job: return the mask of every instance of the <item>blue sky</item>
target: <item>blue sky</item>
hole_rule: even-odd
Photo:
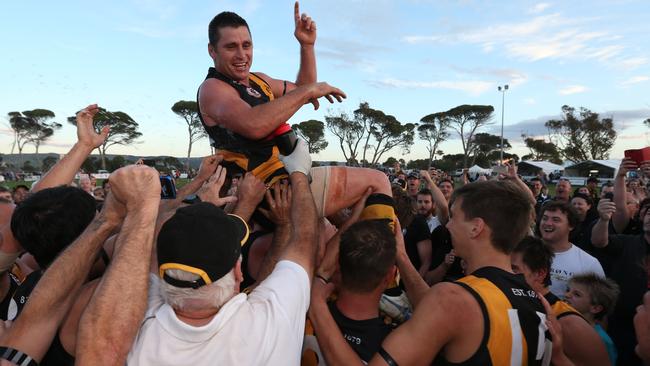
[[[422,116],[464,104],[490,104],[495,107],[494,124],[483,131],[499,134],[501,115],[501,94],[497,92],[497,85],[511,85],[505,97],[505,133],[520,156],[526,153],[520,134],[545,136],[544,121],[559,116],[561,105],[584,106],[606,117],[613,117],[619,136],[611,157],[620,157],[625,149],[650,145],[650,130],[641,123],[650,116],[650,25],[647,21],[650,5],[647,0],[572,1],[568,2],[440,0],[384,1],[301,1],[301,10],[308,13],[318,24],[317,54],[319,79],[343,89],[349,95],[346,102],[315,111],[307,104],[290,120],[290,124],[309,119],[323,120],[328,111],[353,111],[363,100],[404,122],[418,122]],[[0,17],[0,71],[0,153],[10,153],[12,139],[6,112],[40,108],[52,109],[63,126],[39,151],[64,153],[75,140],[75,130],[64,119],[93,101],[112,111],[123,110],[140,123],[143,136],[139,144],[110,148],[109,153],[185,156],[187,140],[183,122],[169,110],[177,100],[192,100],[211,62],[207,52],[207,24],[219,11],[232,10],[248,20],[254,40],[253,69],[281,79],[294,80],[299,65],[298,44],[293,35],[293,1],[271,1],[125,0],[121,1],[18,1],[4,3]],[[342,154],[332,139],[328,148],[313,158],[320,160],[343,160]],[[447,153],[463,152],[456,137],[440,146]],[[209,154],[208,140],[200,140],[194,148],[193,157]],[[405,158],[423,158],[427,154],[420,141]],[[400,157],[402,153],[394,150],[390,155]],[[24,152],[34,152],[29,145]]]

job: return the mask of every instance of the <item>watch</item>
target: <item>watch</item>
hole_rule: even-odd
[[[182,202],[188,204],[193,204],[197,203],[202,202],[201,198],[196,194],[192,194],[185,197]]]

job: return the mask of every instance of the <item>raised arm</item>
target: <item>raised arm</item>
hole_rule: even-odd
[[[436,183],[430,175],[427,170],[420,171],[420,176],[424,178],[427,183],[428,187],[432,193],[433,201],[436,208],[436,216],[442,225],[444,225],[448,222],[449,218],[449,212],[448,203],[443,194],[438,187]]]
[[[306,13],[300,14],[299,3],[297,0],[294,6],[294,15],[295,29],[294,34],[300,45],[300,68],[296,80],[296,85],[300,86],[316,82],[317,78],[316,58],[315,57],[314,46],[316,39],[316,24]]]
[[[627,193],[625,185],[625,177],[628,171],[634,171],[638,168],[636,162],[628,158],[624,158],[621,162],[614,181],[614,202],[616,205],[617,209],[612,216],[612,222],[615,232],[621,234],[628,225],[630,218],[626,207],[627,197]]]
[[[117,239],[115,253],[108,269],[102,278],[80,321],[78,335],[76,354],[78,364],[107,365],[124,364],[145,312],[147,299],[149,264],[154,238],[154,231],[160,198],[157,186],[158,174],[153,168],[132,165],[118,170],[110,176],[111,190],[105,205],[114,207],[115,211],[125,212],[126,216]]]
[[[72,181],[86,159],[94,149],[101,145],[106,139],[110,130],[106,126],[99,134],[95,132],[93,125],[93,118],[100,108],[95,104],[91,104],[76,114],[77,132],[77,141],[66,155],[59,161],[37,182],[33,186],[31,192],[37,192],[44,189],[68,184]]]
[[[396,259],[401,278],[406,288],[406,294],[414,308],[414,309],[418,307],[420,301],[426,293],[429,287],[419,272],[413,265],[409,258],[405,248],[404,239],[399,221],[396,220],[395,225],[395,237],[397,250]]]
[[[85,281],[102,244],[119,225],[122,219],[120,212],[105,209],[95,218],[78,238],[51,264],[32,293],[22,313],[0,340],[0,346],[13,348],[23,352],[40,362],[47,351],[60,325],[78,294],[82,285]]]
[[[207,124],[211,125],[211,121],[249,139],[257,140],[266,137],[278,127],[287,121],[306,103],[311,102],[315,105],[315,109],[319,109],[318,98],[326,97],[332,104],[336,98],[340,103],[346,96],[344,92],[324,82],[302,85],[288,92],[283,96],[266,103],[252,107],[242,100],[236,90],[221,80],[209,79],[202,84],[199,95],[202,116],[208,116]]]
[[[610,199],[601,198],[597,207],[599,215],[599,219],[592,229],[591,243],[598,248],[602,248],[608,245],[609,239],[609,222],[612,216],[617,210],[616,206]]]

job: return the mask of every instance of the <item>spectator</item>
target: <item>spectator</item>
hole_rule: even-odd
[[[557,194],[553,197],[553,201],[554,200],[565,202],[569,202],[570,201],[571,189],[571,183],[565,178],[560,178],[557,183],[555,193]]]
[[[11,190],[4,186],[0,186],[0,200],[2,200],[8,203],[13,203],[13,199]]]
[[[79,179],[79,188],[92,196],[93,193],[92,188],[92,184],[89,175],[86,174],[82,174]]]
[[[566,203],[559,201],[549,201],[543,206],[540,214],[541,216],[538,228],[541,238],[549,247],[555,256],[551,268],[551,292],[562,299],[565,295],[568,280],[575,275],[592,272],[604,277],[604,273],[601,265],[598,260],[569,241],[570,232],[578,225],[578,220],[577,215],[573,207]]]
[[[620,291],[618,285],[612,280],[599,277],[592,274],[574,276],[570,279],[567,293],[565,297],[567,302],[582,314],[582,315],[594,328],[603,341],[605,345],[612,365],[616,365],[617,357],[617,350],[612,340],[603,327],[607,323],[607,318],[613,311]]]
[[[388,336],[369,364],[429,364],[435,359],[439,362],[458,363],[471,359],[478,364],[500,364],[519,363],[535,364],[540,363],[546,351],[537,348],[546,341],[538,338],[544,333],[537,330],[543,320],[537,314],[545,312],[539,300],[521,277],[510,273],[510,251],[527,233],[533,208],[528,195],[517,185],[510,182],[491,181],[466,185],[457,190],[451,202],[451,217],[448,225],[457,253],[467,260],[469,276],[456,283],[441,283],[429,288],[408,260],[398,227],[396,233],[398,266],[414,308],[413,317]],[[362,361],[346,343],[331,316],[325,300],[333,288],[316,280],[313,285],[310,315],[317,335],[328,341],[319,345],[329,364],[362,365]],[[523,331],[515,331],[525,339],[521,339],[521,346],[526,348],[519,355],[512,353],[512,349],[522,349],[498,342],[480,341],[488,339],[513,339],[508,320],[496,323],[496,319],[506,319],[515,307]],[[554,363],[568,362],[560,346],[558,353],[554,348],[552,355]]]
[[[440,190],[443,194],[444,198],[449,202],[451,198],[452,194],[454,190],[454,185],[452,180],[447,178],[444,178],[438,182],[438,186]]]
[[[551,306],[555,315],[561,324],[564,343],[564,351],[569,359],[575,364],[586,365],[608,365],[605,345],[599,338],[598,334],[582,316],[579,312],[566,302],[561,300],[550,291],[549,287],[551,282],[550,273],[553,254],[549,248],[540,239],[528,236],[519,243],[511,255],[512,267],[513,272],[523,274],[528,285],[536,292],[545,297]]]
[[[30,188],[25,185],[19,184],[21,185],[16,185],[13,190],[13,202],[17,205],[21,204],[27,197],[29,193],[29,189]]]
[[[646,264],[650,258],[648,248],[650,241],[650,199],[643,200],[640,205],[640,217],[643,223],[643,232],[636,235],[610,235],[608,228],[614,212],[618,211],[615,203],[607,199],[601,199],[598,206],[599,218],[592,230],[592,245],[597,248],[603,248],[598,255],[603,260],[607,261],[608,277],[612,278],[618,285],[620,289],[620,295],[609,323],[609,332],[618,350],[619,364],[624,365],[639,365],[640,361],[633,352],[636,342],[632,321],[636,307],[640,305],[648,286],[648,268]]]
[[[306,175],[297,170],[291,173],[292,205],[292,234],[289,241],[277,244],[269,255],[273,259],[268,266],[272,271],[249,295],[237,294],[242,277],[240,255],[240,248],[245,238],[247,227],[242,220],[225,215],[220,209],[207,203],[199,203],[178,210],[174,216],[162,226],[158,239],[158,267],[161,280],[152,278],[153,284],[159,283],[162,291],[151,298],[147,312],[149,318],[143,322],[136,341],[128,357],[128,365],[159,364],[163,361],[178,364],[298,364],[305,317],[309,299],[309,291],[317,246],[317,212]],[[214,247],[214,238],[218,238],[220,246]],[[250,352],[253,344],[255,352]]]
[[[571,200],[571,204],[577,216],[577,222],[573,229],[570,231],[569,241],[586,251],[591,252],[592,248],[590,242],[590,238],[591,228],[593,224],[593,221],[597,219],[598,215],[592,208],[593,206],[593,201],[590,195],[581,193],[575,193]]]
[[[412,172],[408,174],[407,181],[407,193],[408,195],[411,199],[414,204],[417,198],[417,194],[420,189],[420,177],[417,173],[416,171],[412,171]],[[415,208],[415,203],[414,206]]]
[[[596,205],[598,205],[597,204],[599,200],[598,189],[598,185],[599,181],[598,177],[592,176],[587,179],[587,187],[589,191],[588,195],[589,194]]]
[[[377,220],[366,220],[355,223],[341,235],[338,261],[340,273],[340,283],[336,300],[328,303],[329,310],[340,331],[344,334],[346,341],[355,352],[364,362],[368,362],[380,348],[383,340],[396,326],[392,323],[386,323],[379,313],[379,302],[383,292],[394,279],[396,272],[395,262],[396,250],[394,236],[385,223]],[[303,351],[303,364],[315,364],[313,357]],[[328,278],[317,276],[317,280],[329,282]],[[318,355],[320,350],[314,350]],[[310,362],[305,358],[311,358]]]
[[[538,213],[544,203],[548,200],[548,196],[542,193],[542,188],[545,186],[539,177],[533,177],[530,181],[530,188],[536,200],[535,211],[536,215]]]

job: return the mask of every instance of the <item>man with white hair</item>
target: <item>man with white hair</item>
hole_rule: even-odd
[[[271,273],[249,294],[239,293],[239,285],[243,278],[241,267],[241,246],[248,238],[248,226],[238,216],[230,215],[210,203],[200,202],[180,209],[162,226],[157,243],[158,276],[152,274],[148,310],[127,360],[129,365],[222,365],[264,365],[299,364],[303,333],[317,246],[317,215],[307,176],[299,171],[290,174],[292,199],[292,237],[286,242],[274,242],[269,254],[266,268],[274,268],[261,273]]]

